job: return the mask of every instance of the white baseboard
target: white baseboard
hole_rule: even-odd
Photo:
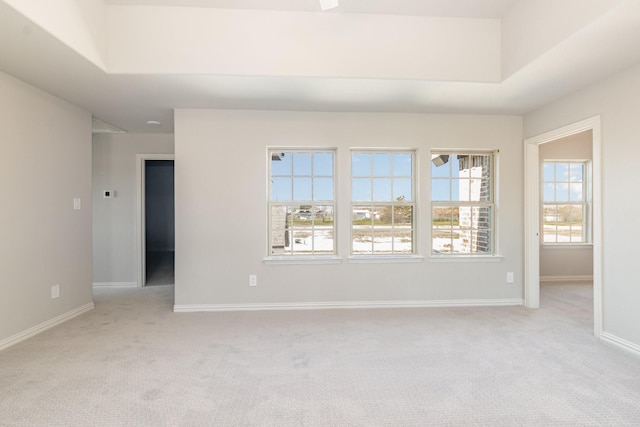
[[[288,303],[266,303],[244,304],[178,304],[174,305],[173,312],[210,312],[243,311],[284,310],[341,309],[386,308],[423,308],[446,307],[479,307],[502,306],[519,306],[524,305],[524,299],[484,299],[482,300],[445,300],[423,301],[364,301],[330,302]]]
[[[614,346],[625,351],[630,352],[636,355],[636,356],[640,356],[640,345],[633,343],[628,341],[606,332],[602,332],[600,335],[600,339],[604,342]]]
[[[26,330],[0,341],[0,351],[5,349],[45,331],[46,330],[63,323],[88,311],[94,309],[94,302],[89,303],[84,305],[47,321],[39,324]]]
[[[94,282],[92,287],[137,287],[137,283],[135,282]]]
[[[542,282],[563,282],[584,281],[593,281],[593,275],[564,275],[562,276],[540,276],[539,280]]]

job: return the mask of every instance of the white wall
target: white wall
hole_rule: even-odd
[[[505,300],[522,298],[523,244],[523,169],[522,122],[520,117],[342,113],[321,113],[250,111],[177,110],[175,123],[176,237],[176,272],[175,303],[180,306],[192,305],[319,302],[455,300]],[[267,253],[267,146],[308,146],[337,148],[338,212],[337,217],[339,255],[344,257],[339,265],[264,265],[263,258]],[[423,262],[406,264],[352,264],[345,259],[349,254],[349,179],[350,147],[401,147],[418,149],[419,207],[417,241],[419,253],[427,256]],[[498,241],[503,259],[499,262],[461,263],[434,263],[429,258],[429,185],[426,181],[431,148],[499,148],[499,192],[500,208]],[[248,287],[248,274],[258,274],[258,287]],[[506,284],[507,271],[515,272],[516,284]]]
[[[640,157],[640,126],[637,118],[640,107],[640,66],[635,66],[601,82],[562,99],[525,116],[524,126],[526,138],[598,115],[602,116],[602,185],[603,275],[602,279],[603,297],[603,328],[605,332],[634,345],[640,350],[640,270],[638,266],[637,239],[640,235],[637,231],[638,217],[640,210],[634,160]]]
[[[82,307],[92,306],[91,267],[91,114],[4,74],[0,73],[0,142],[3,160],[0,175],[0,268],[2,275],[0,306],[0,345],[15,336]],[[51,286],[60,284],[60,298],[51,299]],[[81,210],[74,210],[73,198],[81,198]]]
[[[540,245],[540,276],[542,280],[557,280],[592,277],[593,272],[593,249],[591,245]],[[593,140],[591,131],[586,131],[540,145],[539,152],[540,166],[546,160],[567,160],[571,159],[582,160],[592,160],[592,154]]]
[[[96,134],[93,139],[93,205],[94,209],[93,222],[93,283],[132,283],[137,281],[136,255],[136,154],[162,154],[173,153],[173,135],[165,134]],[[103,198],[103,190],[114,190],[117,197],[110,199]]]

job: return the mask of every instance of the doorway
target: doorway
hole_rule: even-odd
[[[538,308],[540,304],[540,215],[541,211],[540,150],[540,145],[591,130],[592,140],[592,171],[591,176],[592,210],[591,223],[593,251],[592,255],[594,334],[598,339],[602,331],[602,321],[601,270],[602,266],[601,243],[601,198],[600,194],[601,132],[600,117],[595,117],[525,140],[525,305],[530,308]]]
[[[146,279],[145,286],[156,285],[168,285],[174,283],[175,220],[174,213],[174,160],[146,160],[145,165],[145,274]]]
[[[175,247],[175,213],[174,176],[174,156],[162,154],[138,154],[137,159],[138,190],[137,205],[137,230],[138,254],[137,261],[138,279],[138,287],[154,285],[174,285]]]

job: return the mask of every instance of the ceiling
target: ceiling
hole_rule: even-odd
[[[105,122],[132,133],[173,133],[173,109],[182,108],[234,109],[272,109],[276,110],[487,114],[523,114],[640,61],[640,2],[620,0],[622,6],[554,46],[517,72],[495,83],[381,78],[339,78],[332,76],[307,77],[192,73],[121,74],[106,72],[8,5],[8,0],[0,0],[0,70],[83,108]],[[519,0],[341,0],[340,7],[327,13],[462,17],[499,19],[513,7]],[[106,0],[108,4],[120,7],[153,5],[248,9],[263,9],[321,13],[315,0]],[[148,126],[149,120],[162,122],[162,126]]]
[[[480,18],[501,18],[517,0],[357,0],[341,0],[339,8],[330,11],[330,13],[353,13],[422,16]],[[317,12],[319,8],[318,0],[106,0],[106,3],[113,5],[149,5],[183,7],[206,7],[226,9],[243,9]]]

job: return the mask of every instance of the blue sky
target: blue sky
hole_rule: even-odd
[[[273,201],[304,200],[315,201],[334,200],[334,181],[333,177],[334,163],[333,152],[284,152],[280,159],[271,161],[271,197]],[[413,195],[412,187],[413,153],[399,152],[385,153],[355,152],[351,155],[351,169],[352,173],[351,186],[352,200],[358,202],[377,201],[393,201],[401,197],[410,202]],[[436,167],[431,161],[432,186],[431,184],[432,200],[459,200],[459,184],[456,178],[464,176],[459,169],[459,162],[456,155],[450,155],[448,163]]]
[[[543,168],[544,190],[544,201],[556,201],[560,202],[571,201],[583,201],[583,187],[584,171],[583,163],[559,162],[545,162]]]

